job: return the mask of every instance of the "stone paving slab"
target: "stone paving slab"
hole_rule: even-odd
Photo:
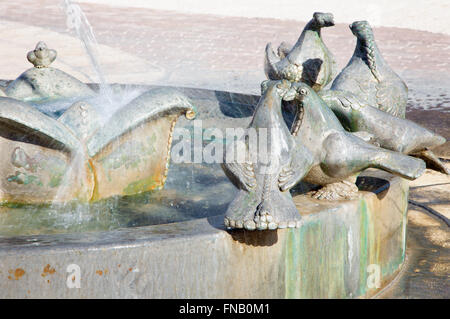
[[[167,81],[176,81],[195,86],[204,85],[214,86],[221,85],[218,89],[225,89],[245,93],[258,93],[260,81],[264,79],[263,68],[264,49],[267,42],[278,43],[282,41],[295,42],[306,22],[260,18],[225,17],[212,15],[188,14],[142,8],[119,8],[105,5],[82,3],[81,6],[91,23],[99,43],[118,48],[162,66],[172,73]],[[380,48],[389,64],[399,73],[415,79],[410,85],[413,92],[418,78],[426,79],[420,86],[431,79],[438,82],[450,81],[450,76],[446,71],[450,66],[450,36],[442,34],[406,29],[381,27],[373,29]],[[1,2],[0,7],[0,19],[14,21],[67,34],[66,19],[60,6],[56,5],[54,0],[39,0],[31,2],[23,0],[11,2]],[[355,40],[347,25],[337,21],[337,26],[323,30],[324,40],[336,56],[340,67],[344,67],[354,50]],[[441,107],[450,106],[449,90],[448,86],[437,85],[425,101],[436,107],[436,99],[444,101]],[[6,38],[12,40],[16,37],[12,31]],[[6,49],[2,56],[8,54]],[[27,7],[25,15],[23,7]],[[32,43],[37,39],[31,38]],[[123,72],[129,71],[124,67]]]
[[[410,199],[433,209],[444,215],[448,219],[450,219],[450,177],[432,170],[427,169],[424,175],[416,180],[410,182]],[[447,168],[450,168],[450,163],[446,163]]]
[[[439,298],[446,299],[450,298],[450,235],[447,225],[428,214],[422,209],[410,205],[408,213],[408,228],[407,241],[406,260],[399,276],[384,290],[376,297],[384,299],[389,298],[434,299]]]
[[[79,40],[73,37],[68,34],[60,33],[54,31],[17,22],[5,21],[0,21],[0,37],[5,39],[4,45],[7,49],[2,52],[7,63],[2,64],[1,69],[2,79],[14,79],[27,69],[33,67],[26,59],[27,52],[34,49],[34,40],[42,38],[50,48],[56,48],[58,53],[57,58],[51,66],[60,69],[74,76],[84,82],[96,82],[97,78],[92,68],[88,57]],[[148,61],[120,49],[100,44],[98,50],[102,53],[99,58],[101,66],[108,72],[108,80],[112,82],[139,83],[144,77],[149,81],[156,81],[164,76],[164,70]],[[129,71],[125,73],[123,71],[125,67]],[[13,33],[14,37],[10,37]]]

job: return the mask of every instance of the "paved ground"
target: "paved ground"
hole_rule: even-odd
[[[99,43],[100,61],[109,82],[159,84],[207,88],[245,93],[259,93],[259,83],[264,79],[263,68],[263,56],[265,44],[272,41],[278,44],[281,40],[295,42],[305,22],[264,18],[229,17],[198,14],[187,14],[142,8],[121,8],[98,4],[80,4],[91,22]],[[386,60],[404,79],[410,88],[407,117],[443,135],[450,141],[450,73],[450,35],[390,27],[374,28],[375,37]],[[71,36],[66,26],[65,16],[54,0],[39,0],[33,1],[17,0],[13,2],[0,2],[0,36],[2,40],[2,49],[0,53],[0,79],[13,79],[30,66],[26,60],[26,53],[34,47],[37,41],[43,40],[60,53],[54,65],[86,81],[97,81],[79,42]],[[450,219],[450,177],[428,171],[424,176],[411,183],[411,199],[425,207],[431,208]],[[339,24],[322,32],[328,46],[335,54],[341,67],[345,66],[354,49],[355,39],[345,24]],[[440,244],[437,255],[449,257],[450,233],[446,225],[439,228],[414,228],[418,221],[422,220],[423,208],[415,207],[417,213],[411,213],[409,219],[416,236],[438,236]],[[437,266],[429,266],[440,271],[436,285],[449,283],[449,259],[440,258]],[[435,151],[442,157],[450,159],[450,142]],[[391,296],[410,297],[418,296],[409,289]],[[413,248],[428,249],[426,244],[411,240]],[[440,287],[433,296],[444,296]],[[416,279],[405,276],[403,283]]]
[[[342,0],[338,1],[332,0],[310,1],[286,0],[222,0],[218,1],[202,0],[168,0],[162,1],[150,0],[76,0],[85,3],[100,3],[123,7],[137,7],[164,10],[172,10],[189,13],[211,14],[240,17],[258,17],[282,19],[292,19],[302,21],[309,20],[311,12],[317,11],[326,12],[332,12],[339,21],[347,24],[357,20],[367,20],[376,26],[402,27],[419,30],[450,34],[450,22],[448,18],[448,13],[450,9],[450,3],[446,0],[367,0],[363,1],[357,0]]]
[[[283,40],[295,42],[305,23],[291,20],[280,20],[264,18],[248,18],[193,14],[186,14],[141,8],[120,8],[103,5],[82,3],[81,5],[92,25],[99,43],[125,52],[159,66],[166,71],[166,76],[158,81],[180,85],[226,89],[241,92],[259,92],[259,82],[264,79],[263,68],[263,57],[265,44],[272,41],[278,43]],[[450,106],[450,76],[447,71],[450,67],[450,36],[441,34],[397,28],[375,28],[374,32],[380,48],[389,64],[404,77],[411,89],[411,103],[421,108],[430,107],[441,109]],[[47,33],[41,30],[40,35],[28,36],[29,44],[22,43],[17,46],[15,25],[7,25],[10,21],[54,31],[62,35],[69,35],[66,25],[66,19],[60,7],[55,4],[55,0],[40,0],[31,2],[24,0],[0,3],[0,17],[4,24],[1,28],[8,31],[1,36],[8,45],[16,44],[16,50],[1,50],[0,60],[21,57],[34,45],[38,38],[46,41]],[[347,24],[339,24],[335,27],[324,30],[323,36],[327,44],[335,54],[341,67],[346,64],[354,49],[355,40]],[[0,76],[14,76],[22,71],[25,61],[17,66],[9,64],[1,67]],[[135,72],[128,69],[130,58],[117,60],[121,62],[112,72],[105,66],[106,75],[118,70],[125,75]],[[66,42],[65,37],[58,41],[51,43],[59,51],[77,46]],[[150,83],[153,77],[135,76],[135,81]],[[99,50],[101,56],[109,55],[106,47]],[[66,55],[60,54],[60,59],[64,59]],[[148,73],[154,72],[150,67]],[[422,97],[417,100],[417,94]]]
[[[399,276],[384,290],[376,297],[384,299],[390,298],[409,298],[413,299],[418,298],[424,299],[435,298],[450,298],[450,282],[449,278],[450,270],[450,257],[449,253],[450,245],[448,226],[440,220],[429,214],[424,210],[410,204],[408,215],[408,225],[407,242],[406,261]]]

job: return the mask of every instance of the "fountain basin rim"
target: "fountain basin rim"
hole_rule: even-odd
[[[59,234],[48,234],[5,237],[0,237],[0,256],[15,255],[19,252],[32,255],[51,250],[64,252],[73,249],[90,250],[107,249],[117,249],[147,246],[160,241],[175,241],[202,236],[213,238],[222,234],[230,234],[234,232],[242,232],[246,230],[227,230],[223,222],[224,214],[171,223],[132,227],[123,227],[108,231],[63,233]],[[294,198],[302,198],[313,203],[313,205],[322,205],[320,210],[306,213],[302,212],[302,225],[309,219],[324,213],[344,208],[372,195],[381,197],[395,184],[400,184],[403,179],[382,171],[372,169],[368,169],[360,176],[378,179],[383,182],[367,191],[362,191],[358,199],[331,202],[312,199],[305,195],[294,196]],[[252,231],[256,233],[263,233],[272,231]],[[273,231],[286,231],[290,228]]]
[[[33,255],[38,255],[45,251],[60,252],[76,249],[91,251],[110,249],[123,249],[147,246],[160,241],[177,241],[200,236],[207,236],[219,234],[226,229],[223,225],[224,214],[211,217],[203,218],[173,223],[155,225],[124,228],[119,228],[111,231],[89,232],[85,232],[65,234],[54,234],[32,235],[9,237],[0,237],[0,257],[20,254]],[[177,231],[176,235],[173,230]],[[92,242],[95,237],[96,241]]]
[[[118,87],[123,88],[129,87],[130,88],[146,88],[150,89],[155,88],[170,88],[183,90],[194,91],[203,91],[224,93],[228,93],[234,95],[244,96],[248,96],[254,98],[259,98],[260,94],[232,91],[219,90],[207,88],[193,86],[175,85],[165,85],[138,83],[122,83],[114,82],[109,84],[113,89]],[[86,84],[98,94],[100,88],[100,84],[96,82],[88,82],[84,84]],[[15,80],[4,79],[0,79],[0,89],[7,88],[5,87]],[[23,103],[28,103],[27,101]]]
[[[395,278],[404,261],[406,241],[406,221],[408,184],[405,180],[386,173],[378,172],[367,174],[383,180],[391,187],[383,190],[382,183],[375,183],[374,189],[362,192],[359,200],[340,201],[323,204],[305,196],[294,196],[294,201],[303,213],[303,225],[299,228],[291,228],[272,231],[251,231],[239,230],[225,231],[222,215],[174,223],[113,230],[104,232],[27,236],[0,238],[0,268],[4,270],[4,275],[0,276],[0,297],[5,298],[214,298],[339,298],[371,297],[376,294]],[[367,288],[365,276],[360,277],[360,270],[373,263],[380,264],[382,271],[381,288]],[[81,289],[67,289],[67,279],[74,265],[81,269]],[[323,261],[318,265],[315,260]]]

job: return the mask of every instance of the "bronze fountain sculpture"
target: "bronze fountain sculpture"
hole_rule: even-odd
[[[268,90],[264,90],[251,122],[250,128],[266,127],[269,131],[281,131],[276,142],[270,140],[268,153],[279,166],[268,174],[254,174],[258,164],[247,157],[245,163],[223,163],[222,168],[241,191],[236,199],[230,204],[225,217],[225,225],[229,228],[244,228],[248,230],[299,227],[301,218],[299,213],[295,214],[288,190],[301,180],[324,187],[312,194],[314,198],[332,200],[358,198],[358,189],[354,182],[359,173],[369,167],[381,169],[410,180],[418,178],[425,170],[425,162],[412,156],[424,159],[430,168],[449,174],[445,167],[429,149],[445,143],[444,138],[404,118],[407,98],[407,87],[397,74],[391,70],[382,57],[376,45],[371,28],[366,21],[358,21],[351,24],[350,29],[357,38],[355,51],[349,63],[333,81],[336,65],[334,58],[323,42],[320,33],[321,28],[334,25],[332,13],[314,13],[313,18],[306,26],[296,44],[290,49],[283,42],[275,55],[270,42],[266,47],[265,71],[268,78],[280,82],[271,82]],[[295,117],[289,133],[280,110],[283,103],[287,111],[294,111]],[[288,206],[279,205],[283,196]],[[280,152],[280,145],[286,145],[284,152]],[[292,81],[291,87],[282,81]],[[323,88],[332,82],[330,90]],[[281,90],[284,94],[272,95]],[[293,98],[291,90],[296,91]]]
[[[164,185],[168,170],[173,129],[179,116],[185,114],[188,119],[192,119],[195,115],[194,107],[184,95],[175,89],[167,88],[157,88],[146,91],[109,116],[107,121],[101,120],[105,115],[95,108],[97,93],[88,86],[61,70],[49,67],[50,63],[56,58],[56,51],[48,49],[44,42],[39,42],[35,50],[28,53],[27,58],[35,67],[24,72],[4,90],[4,97],[0,97],[0,146],[2,150],[0,169],[3,178],[0,184],[0,201],[4,203],[14,203],[39,204],[77,200],[90,202],[117,195],[131,195],[160,188]],[[54,101],[70,106],[61,114],[43,114],[36,107]]]
[[[316,90],[319,90],[328,84],[337,74],[337,65],[333,55],[326,46],[321,37],[321,28],[330,27],[334,25],[333,15],[329,13],[321,13],[315,12],[312,20],[308,22],[301,34],[296,44],[290,50],[288,45],[283,42],[278,49],[278,57],[273,50],[272,44],[268,43],[266,47],[265,64],[265,72],[268,78],[273,80],[280,79],[285,79],[295,82],[301,81],[306,83]]]
[[[335,59],[321,38],[321,28],[334,26],[333,14],[316,12],[304,29],[295,45],[280,44],[276,55],[270,43],[266,46],[265,72],[270,81],[262,82],[262,95],[247,131],[255,131],[258,140],[266,138],[268,142],[267,154],[260,151],[252,152],[247,134],[240,142],[244,146],[245,162],[227,159],[230,147],[226,150],[222,169],[240,191],[227,210],[225,224],[228,228],[263,229],[299,227],[301,218],[288,191],[301,181],[323,186],[311,195],[318,199],[350,199],[358,197],[356,178],[361,171],[369,167],[381,169],[408,179],[415,179],[424,172],[425,162],[430,167],[448,174],[446,168],[429,149],[446,142],[444,138],[404,118],[408,88],[383,59],[377,47],[370,25],[363,20],[349,25],[357,40],[355,51],[347,66],[338,75]],[[0,98],[1,148],[10,156],[3,156],[0,163],[3,177],[0,190],[2,203],[47,203],[77,200],[90,202],[113,196],[131,195],[162,188],[167,177],[172,135],[179,114],[191,119],[196,115],[192,103],[177,90],[166,88],[152,89],[129,101],[105,121],[95,106],[97,93],[89,86],[66,73],[49,66],[57,57],[56,51],[48,49],[45,43],[39,42],[26,58],[35,66],[26,71],[4,89]],[[59,114],[45,114],[37,110],[38,106],[62,100],[68,106]],[[293,116],[292,124],[286,121],[283,112]],[[267,137],[260,134],[260,129],[266,129]]]
[[[282,111],[282,99],[291,100],[295,98],[296,92],[292,84],[286,80],[279,81],[267,81],[262,83],[262,95],[248,129],[254,129],[259,139],[266,138],[261,135],[262,129],[267,130],[268,152],[264,154],[259,153],[259,158],[251,158],[249,142],[244,135],[241,141],[245,146],[244,152],[248,154],[245,163],[234,162],[226,159],[222,167],[231,180],[240,190],[236,198],[229,206],[225,219],[225,225],[229,227],[244,228],[248,230],[260,229],[258,230],[292,227],[299,227],[299,215],[288,190],[303,178],[313,163],[313,155],[300,143],[296,143],[294,137],[283,120]],[[227,149],[236,147],[232,143]],[[262,157],[267,154],[266,161]]]
[[[339,75],[334,57],[321,38],[321,29],[334,25],[333,14],[315,13],[294,46],[282,42],[276,54],[269,43],[266,48],[265,70],[269,79],[261,83],[261,96],[186,87],[176,89],[149,85],[110,84],[110,93],[99,84],[87,84],[49,65],[56,59],[56,51],[39,42],[26,58],[35,66],[22,74],[15,81],[0,80],[0,264],[5,274],[0,276],[0,297],[256,297],[256,298],[354,298],[378,295],[381,286],[371,286],[369,269],[377,265],[383,287],[397,275],[406,258],[408,180],[418,178],[427,167],[449,174],[445,167],[431,150],[446,139],[404,118],[407,86],[387,65],[378,49],[368,22],[354,22],[350,30],[359,38],[353,58]],[[75,262],[83,271],[83,289],[67,289],[66,266]],[[195,161],[196,150],[225,150],[217,156],[217,162]],[[219,134],[208,134],[228,128],[244,130],[244,134],[231,143]],[[196,132],[197,121],[190,121],[195,115],[205,125]],[[186,140],[176,141],[180,131],[186,132]],[[179,163],[176,154],[190,159]],[[175,151],[187,144],[182,156]],[[195,137],[203,138],[197,146]],[[46,270],[53,269],[52,279]]]

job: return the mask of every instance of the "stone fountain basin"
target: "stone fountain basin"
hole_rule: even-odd
[[[393,279],[400,269],[405,259],[408,181],[377,170],[368,170],[359,177],[360,198],[352,201],[326,202],[312,199],[304,194],[310,186],[301,184],[291,191],[302,218],[301,228],[251,232],[242,230],[226,231],[223,225],[223,215],[236,190],[226,179],[218,164],[182,164],[171,163],[165,188],[148,197],[144,206],[130,204],[124,212],[120,205],[115,214],[127,215],[134,211],[141,214],[113,227],[109,224],[77,230],[59,225],[41,227],[34,232],[24,226],[14,233],[6,231],[14,219],[2,218],[14,214],[14,208],[7,207],[0,211],[0,255],[0,297],[5,298],[258,298],[350,298],[374,296]],[[258,97],[231,93],[196,89],[179,88],[196,105],[204,129],[211,127],[246,127]],[[183,203],[173,210],[180,214],[164,219],[167,207],[174,203]],[[187,119],[180,119],[176,126],[189,128],[191,124]],[[192,175],[191,184],[182,184],[188,174]],[[81,288],[68,288],[79,280]],[[129,203],[137,203],[141,200],[130,197]],[[81,271],[74,274],[73,264]],[[24,218],[19,222],[26,223],[28,219]]]

